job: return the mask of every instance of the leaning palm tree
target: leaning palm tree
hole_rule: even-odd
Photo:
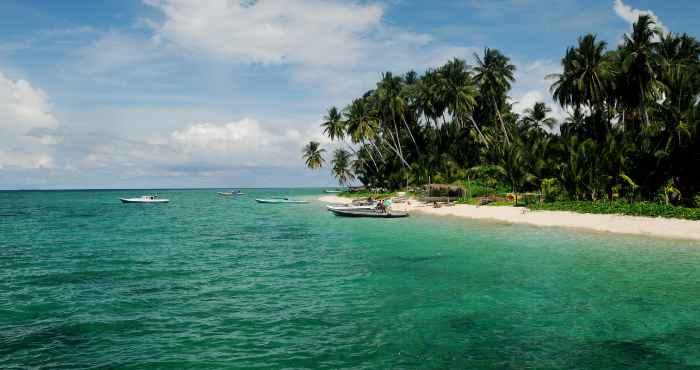
[[[438,99],[444,101],[446,109],[456,122],[460,128],[466,127],[466,121],[471,122],[472,126],[478,134],[484,144],[488,147],[488,142],[479,126],[473,118],[472,114],[477,103],[475,98],[479,95],[477,88],[465,62],[455,58],[438,69],[438,78],[435,88]]]
[[[479,86],[482,99],[491,112],[499,119],[503,133],[507,143],[509,142],[508,134],[502,117],[500,112],[506,102],[507,94],[511,87],[511,83],[515,81],[514,75],[516,70],[515,66],[511,64],[509,58],[500,53],[498,50],[486,48],[484,52],[483,60],[479,55],[474,54],[476,62],[474,79]]]
[[[323,153],[324,153],[326,149],[320,148],[320,143],[315,141],[311,141],[303,148],[302,153],[306,166],[311,169],[320,169],[325,161],[323,157]]]

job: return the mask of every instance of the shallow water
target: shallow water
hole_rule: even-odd
[[[0,369],[52,368],[211,369],[220,368],[370,368],[579,369],[700,369],[700,246],[696,243],[588,233],[576,231],[422,216],[393,220],[344,219],[329,215],[317,201],[307,205],[257,205],[252,198],[282,194],[316,198],[318,190],[252,190],[243,198],[221,198],[211,190],[159,191],[173,202],[165,205],[120,205],[119,196],[142,194],[138,191],[0,192]]]

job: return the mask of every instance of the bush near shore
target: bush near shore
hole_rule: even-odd
[[[611,202],[597,201],[599,202],[587,201],[557,201],[548,203],[536,203],[528,204],[528,209],[535,210],[570,211],[580,213],[603,214],[615,214],[635,216],[673,218],[693,220],[700,220],[700,208],[691,208],[648,202],[642,202],[630,203],[622,201]]]

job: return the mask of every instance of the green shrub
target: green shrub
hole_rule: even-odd
[[[561,196],[562,192],[561,186],[556,178],[548,178],[542,180],[541,189],[542,194],[544,198],[545,202],[552,202],[556,200]]]
[[[620,201],[610,202],[598,201],[600,202],[580,201],[559,201],[555,202],[538,204],[531,204],[527,207],[534,210],[552,210],[571,211],[581,213],[606,214],[616,214],[640,216],[655,217],[674,218],[696,220],[700,220],[700,209],[696,208],[689,208],[663,204],[646,202],[629,203]]]

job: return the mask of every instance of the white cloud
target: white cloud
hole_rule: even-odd
[[[22,79],[14,81],[8,78],[0,71],[0,128],[13,128],[20,126],[25,128],[40,127],[53,127],[56,122],[51,110],[51,106],[47,95],[43,90],[34,87],[27,81]]]
[[[4,150],[0,148],[0,169],[11,167],[14,167],[26,169],[51,169],[56,167],[53,159],[50,155],[44,153],[28,152],[19,149],[15,150]]]
[[[49,146],[60,139],[51,135],[46,130],[55,128],[57,124],[48,95],[42,90],[33,86],[30,82],[22,79],[12,80],[0,72],[0,168],[9,167],[34,168],[50,168],[54,166],[53,161],[49,153]]]
[[[292,129],[275,130],[263,127],[258,121],[250,118],[245,118],[240,120],[219,125],[211,123],[199,123],[182,130],[174,131],[168,139],[168,145],[178,150],[183,159],[194,162],[204,162],[247,167],[252,166],[285,166],[298,161],[299,155],[298,151],[304,138],[299,131]],[[290,154],[295,156],[290,158]]]
[[[349,65],[358,61],[364,46],[366,33],[379,26],[383,12],[379,5],[367,5],[351,2],[306,0],[236,1],[219,0],[201,1],[178,0],[152,0],[145,2],[163,12],[166,20],[156,28],[156,39],[173,43],[185,49],[209,54],[218,58],[248,63],[298,63],[310,65]]]
[[[664,34],[666,34],[669,32],[668,28],[664,26],[654,12],[650,10],[642,10],[633,8],[626,4],[624,4],[622,0],[614,0],[613,8],[616,14],[624,20],[631,25],[638,20],[639,17],[643,15],[648,15],[655,21],[657,26],[661,29]]]
[[[111,138],[90,147],[78,162],[78,167],[86,169],[110,168],[134,171],[147,171],[158,173],[195,173],[200,175],[213,174],[221,171],[239,168],[272,167],[298,168],[302,167],[301,148],[309,137],[321,137],[317,122],[301,125],[293,125],[283,122],[268,122],[264,124],[253,118],[241,118],[243,119],[220,123],[207,122],[191,124],[167,133],[153,133],[144,141]]]

